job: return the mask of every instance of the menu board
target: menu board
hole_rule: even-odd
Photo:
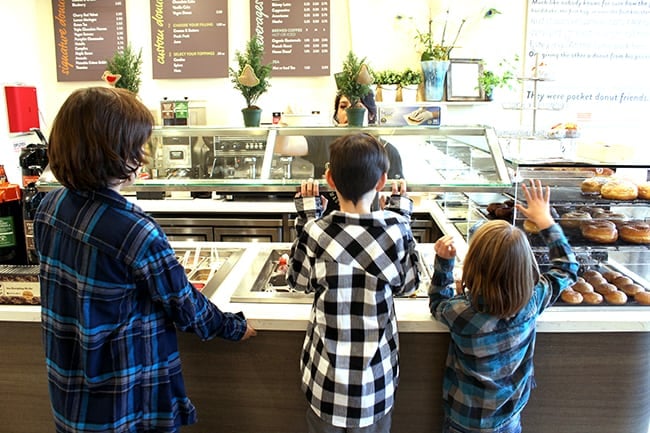
[[[52,0],[56,57],[57,81],[100,81],[108,59],[112,58],[115,53],[124,49],[127,42],[125,0]]]
[[[228,76],[228,41],[227,10],[228,0],[150,0],[151,10],[151,30],[153,79],[184,78],[223,78]]]
[[[264,47],[264,63],[272,63],[272,75],[278,77],[317,76],[330,75],[330,0],[322,1],[287,0],[283,1],[269,0],[250,0],[251,8],[251,37],[257,37]]]
[[[611,0],[583,1],[529,0],[528,6],[526,75],[531,76],[536,62],[543,64],[544,75],[549,79],[538,86],[537,98],[540,104],[575,105],[588,106],[590,111],[599,106],[615,106],[617,111],[628,109],[635,111],[650,104],[650,86],[647,81],[650,68],[650,7],[648,2]],[[532,91],[527,91],[526,98],[532,98]]]

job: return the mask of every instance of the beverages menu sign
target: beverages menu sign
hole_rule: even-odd
[[[89,0],[52,0],[54,24],[57,76],[58,81],[100,81],[108,59],[112,58],[115,52],[123,50],[127,41],[125,1]]]
[[[287,0],[283,1],[269,0],[250,0],[251,8],[251,32],[253,37],[257,37],[264,46],[265,63],[272,63],[272,75],[289,77],[330,75],[330,0],[322,1]]]
[[[223,78],[228,76],[228,53],[227,0],[150,0],[151,8],[151,31],[153,74],[153,79],[186,78]]]

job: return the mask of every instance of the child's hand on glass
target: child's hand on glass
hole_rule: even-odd
[[[440,238],[435,242],[434,246],[434,250],[436,255],[444,259],[453,259],[456,255],[456,249],[454,245],[454,238],[450,235],[445,235]]]

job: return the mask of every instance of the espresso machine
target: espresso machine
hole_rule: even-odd
[[[260,178],[263,160],[266,147],[266,143],[264,138],[250,138],[220,136],[214,137],[213,146],[213,158],[209,174],[209,178],[226,179],[256,179]]]

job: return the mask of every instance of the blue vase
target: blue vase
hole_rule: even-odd
[[[430,60],[426,61],[422,61],[421,66],[424,77],[425,101],[442,101],[444,96],[445,84],[445,79],[449,66],[450,61],[434,60]]]

